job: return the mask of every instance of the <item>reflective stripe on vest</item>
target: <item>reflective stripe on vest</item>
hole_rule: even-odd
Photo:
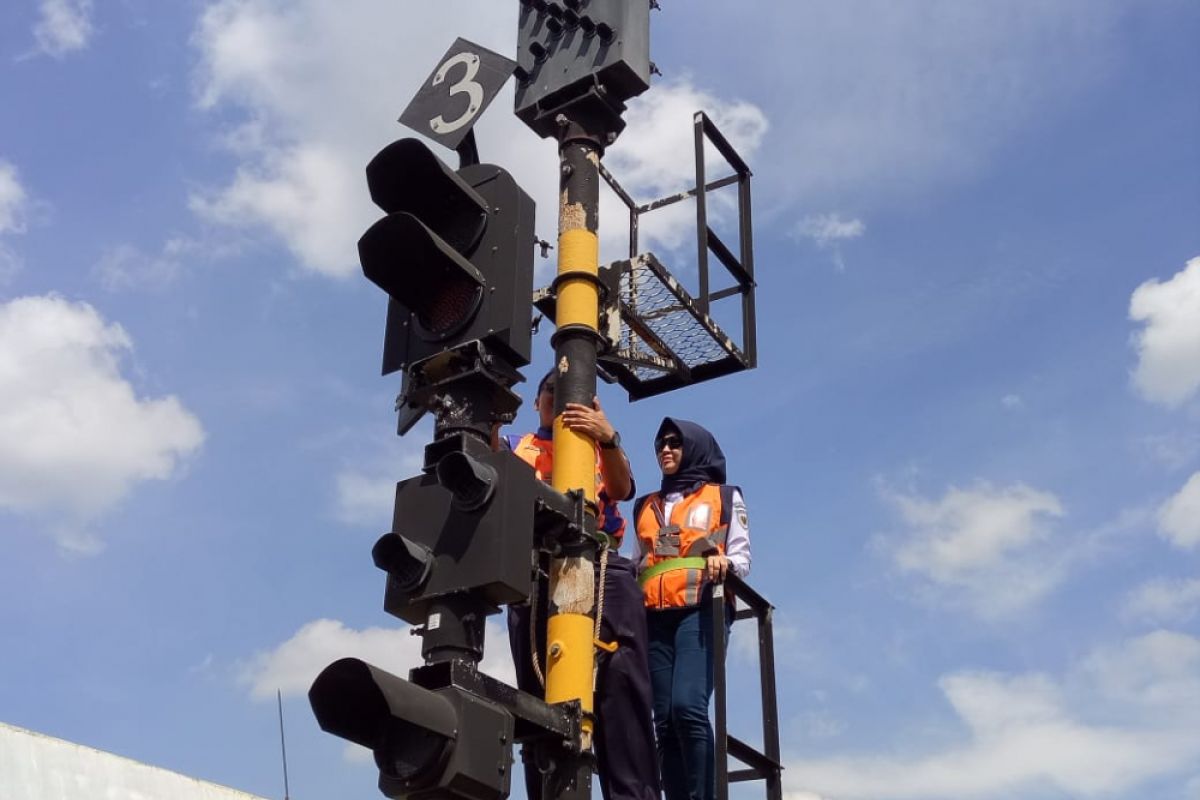
[[[653,578],[665,572],[678,569],[704,569],[707,565],[707,559],[703,557],[689,557],[685,558],[671,558],[657,563],[643,571],[638,577],[639,584],[643,585]]]

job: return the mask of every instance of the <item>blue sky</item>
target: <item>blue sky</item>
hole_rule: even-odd
[[[753,167],[760,368],[631,406],[612,386],[600,396],[625,438],[642,491],[657,484],[649,441],[663,414],[695,419],[716,432],[749,505],[755,559],[751,582],[776,604],[781,718],[790,800],[882,798],[1200,798],[1200,7],[1184,1],[934,2],[664,2],[653,17],[652,57],[664,74],[628,111],[629,127],[605,161],[640,201],[688,186],[691,113],[705,109]],[[274,697],[283,691],[293,797],[375,796],[373,765],[317,729],[303,695],[317,670],[340,655],[359,655],[401,673],[418,659],[418,640],[382,611],[382,581],[368,548],[389,525],[391,485],[414,472],[429,427],[394,437],[394,379],[378,377],[385,299],[359,272],[353,243],[374,219],[361,169],[381,146],[407,133],[393,121],[456,35],[508,54],[515,45],[516,2],[17,0],[0,10],[0,534],[0,720],[263,795],[282,797]],[[512,118],[507,88],[477,127],[483,157],[508,167],[539,203],[539,234],[553,238],[556,154]],[[688,209],[656,219],[644,241],[685,280],[695,280]],[[735,627],[733,733],[754,740],[754,666]],[[609,203],[601,218],[604,259],[620,257],[623,219]],[[512,674],[495,625],[485,667],[503,678]],[[545,330],[528,376],[550,362]]]

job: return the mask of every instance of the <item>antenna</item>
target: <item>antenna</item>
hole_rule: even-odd
[[[284,732],[282,706],[281,691],[277,688],[277,702],[280,730],[280,735],[282,758],[284,788],[285,792],[283,800],[290,800],[289,792],[288,777],[286,754],[286,746]]]

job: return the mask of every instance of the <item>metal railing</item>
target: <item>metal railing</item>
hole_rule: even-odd
[[[773,606],[745,582],[731,573],[723,582],[715,585],[712,594],[714,657],[714,715],[716,800],[728,800],[730,783],[760,780],[765,782],[767,800],[782,800],[782,794],[778,711],[774,664],[773,627]],[[725,658],[727,648],[724,634],[726,612],[731,601],[734,609],[733,622],[753,618],[757,620],[763,752],[727,733],[727,686]],[[729,770],[730,757],[743,763],[746,768]],[[747,608],[737,608],[739,600]]]

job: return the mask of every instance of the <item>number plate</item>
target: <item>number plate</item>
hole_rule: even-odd
[[[399,118],[400,122],[415,131],[451,149],[456,149],[471,130],[475,122],[498,93],[516,67],[516,62],[462,38],[458,38],[442,58]]]

